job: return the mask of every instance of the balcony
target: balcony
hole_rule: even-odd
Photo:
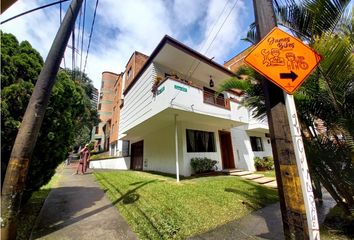
[[[210,104],[215,106],[231,110],[230,105],[230,99],[225,99],[225,98],[223,94],[216,95],[215,91],[214,91],[204,88],[203,91],[203,99],[204,103]]]
[[[241,123],[246,123],[248,120],[248,111],[239,105],[239,103],[235,100],[237,96],[234,96],[228,92],[217,95],[215,91],[205,86],[199,86],[194,83],[185,81],[180,79],[176,79],[170,76],[168,76],[160,82],[155,88],[155,92],[152,107],[152,114],[154,115],[168,108],[177,109],[213,117],[225,119]]]

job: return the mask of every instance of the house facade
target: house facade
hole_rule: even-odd
[[[106,168],[110,168],[110,164],[122,169],[157,171],[187,176],[194,174],[190,164],[192,158],[206,157],[217,161],[217,170],[237,168],[248,170],[254,170],[253,161],[254,156],[271,156],[271,149],[268,134],[268,127],[266,123],[259,122],[252,118],[249,110],[241,106],[240,101],[242,97],[238,91],[228,91],[216,94],[218,87],[224,80],[233,76],[231,71],[199,53],[170,37],[166,35],[154,50],[150,57],[142,59],[140,69],[132,74],[129,62],[134,58],[134,54],[128,63],[122,79],[122,95],[120,99],[119,125],[117,147],[120,153],[118,158],[112,159],[112,163],[106,162]],[[90,166],[95,167],[103,166],[101,162]]]

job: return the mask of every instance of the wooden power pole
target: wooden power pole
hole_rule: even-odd
[[[269,127],[277,181],[283,224],[285,239],[309,239],[306,214],[302,191],[300,185],[300,181],[291,134],[285,103],[284,95],[282,90],[274,84],[267,80],[262,81],[265,98]],[[258,41],[263,38],[277,25],[273,7],[272,0],[253,0],[257,32],[259,37]]]
[[[29,166],[29,162],[35,145],[48,103],[52,88],[55,82],[56,76],[59,69],[62,58],[79,11],[81,7],[83,0],[72,0],[71,4],[58,31],[39,76],[25,113],[11,153],[3,185],[1,197],[2,197],[2,205],[1,240],[16,239],[16,219],[19,211],[22,195]]]

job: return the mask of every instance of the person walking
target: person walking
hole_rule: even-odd
[[[88,167],[88,164],[87,164],[90,157],[90,152],[88,148],[88,144],[86,144],[84,148],[80,150],[79,155],[80,153],[80,158],[79,163],[77,167],[76,172],[75,174],[79,174],[79,169],[83,175],[86,171]]]

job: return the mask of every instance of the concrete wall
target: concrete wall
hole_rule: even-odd
[[[93,160],[89,161],[89,167],[93,169],[112,169],[125,170],[130,169],[130,157],[122,157],[120,158],[116,158],[97,160]]]
[[[266,138],[264,133],[253,131],[246,131],[242,129],[237,128],[231,129],[232,136],[231,134],[234,151],[235,163],[236,168],[238,168],[251,171],[255,171],[254,162],[254,157],[261,157],[272,156],[272,152],[270,140],[269,138]],[[265,151],[252,151],[251,143],[250,140],[250,136],[260,137],[262,139],[263,149]]]
[[[147,135],[143,137],[144,143],[144,155],[143,170],[157,171],[175,174],[176,173],[175,154],[175,134],[174,123],[171,122],[171,124],[159,130]],[[179,155],[179,163],[181,167],[182,163],[182,151]],[[180,174],[184,176],[182,169],[180,166]]]

